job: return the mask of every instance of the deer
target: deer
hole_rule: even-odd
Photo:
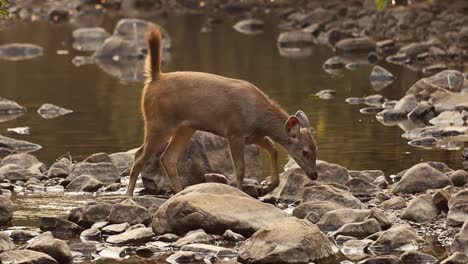
[[[138,176],[148,160],[161,151],[160,160],[163,169],[170,181],[175,194],[183,190],[177,174],[177,163],[195,131],[205,131],[227,138],[229,152],[239,190],[243,190],[243,180],[245,172],[244,151],[245,144],[254,144],[268,151],[271,163],[271,180],[261,192],[270,192],[279,185],[278,152],[276,143],[283,147],[311,180],[317,180],[317,170],[316,161],[318,148],[311,131],[309,120],[305,113],[299,109],[295,115],[290,115],[257,87],[246,81],[203,72],[179,71],[164,73],[161,70],[162,35],[158,27],[153,26],[146,35],[148,47],[145,71],[146,79],[141,98],[141,108],[144,124],[144,133],[143,144],[136,151],[130,173],[126,196],[132,196]]]

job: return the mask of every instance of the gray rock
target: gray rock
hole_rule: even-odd
[[[399,210],[405,208],[406,206],[406,200],[401,197],[394,197],[381,203],[380,206],[385,209]]]
[[[397,225],[387,230],[382,232],[375,242],[370,245],[369,250],[372,252],[376,252],[380,254],[384,254],[396,251],[401,250],[409,246],[414,247],[418,247],[425,243],[423,239],[417,235],[415,231],[411,227],[404,225]]]
[[[355,196],[370,196],[370,195],[380,191],[380,189],[372,184],[362,179],[354,178],[355,179],[350,179],[347,183],[346,181],[346,186],[350,188],[351,193]]]
[[[264,23],[262,20],[256,19],[247,19],[239,21],[232,27],[236,30],[241,33],[248,35],[255,35],[262,34],[264,30]]]
[[[45,253],[54,258],[57,262],[65,264],[72,263],[73,261],[72,255],[70,249],[65,241],[59,239],[53,238],[51,233],[47,232],[40,235],[31,240],[27,248],[33,250]]]
[[[415,251],[407,251],[401,255],[400,259],[402,262],[402,264],[425,263],[426,264],[433,264],[438,262],[438,259],[435,257],[430,255]]]
[[[422,192],[429,189],[437,189],[442,188],[453,184],[450,181],[447,176],[438,171],[429,165],[424,163],[420,163],[407,170],[404,174],[402,178],[399,182],[395,184],[392,190],[393,193],[415,193]]]
[[[280,181],[278,186],[271,192],[266,196],[273,197],[280,200],[296,201],[301,200],[304,186],[312,181],[307,177],[302,169],[298,168],[290,168],[292,169],[285,170],[285,172],[280,175]]]
[[[395,79],[394,75],[387,70],[382,67],[378,66],[374,66],[369,78],[370,82],[374,89],[378,91],[383,89],[392,83]]]
[[[428,222],[438,216],[439,211],[432,202],[432,196],[429,194],[424,194],[417,197],[409,203],[407,208],[403,212],[401,216],[400,215],[401,219],[408,220],[414,222],[420,223],[424,223]]]
[[[450,255],[451,256],[447,258],[440,263],[442,264],[463,264],[468,263],[468,255],[464,253],[460,252],[455,252],[454,254]]]
[[[456,234],[450,248],[451,253],[459,252],[463,253],[468,254],[468,221],[465,221],[459,232]]]
[[[97,203],[90,203],[78,208],[73,209],[69,212],[68,219],[73,222],[78,224],[83,227],[88,228],[92,226],[93,224],[106,221],[108,217],[113,206],[112,204],[99,202]]]
[[[148,225],[151,221],[151,216],[145,208],[140,206],[129,205],[119,204],[115,204],[110,211],[108,218],[109,223],[113,224],[128,223],[131,225],[133,225],[142,223]]]
[[[51,231],[53,234],[62,235],[72,236],[80,234],[82,230],[81,227],[74,223],[60,218],[54,217],[41,217],[41,222],[40,227],[42,231]]]
[[[466,188],[454,194],[453,194],[448,203],[449,210],[447,214],[447,220],[446,224],[450,226],[461,226],[468,218],[468,191]]]
[[[467,182],[468,184],[468,172],[467,172],[463,170],[457,170],[450,175],[450,179],[454,185],[455,186],[459,187],[464,186]]]
[[[331,58],[330,58],[325,61],[322,67],[325,69],[333,69],[331,70],[343,69],[345,65],[343,61],[340,57],[336,56]],[[360,97],[359,99],[361,99]]]
[[[395,256],[389,255],[385,256],[372,257],[359,262],[359,264],[399,264],[401,263],[399,259]]]
[[[7,233],[2,231],[1,233],[0,231],[0,253],[12,250],[15,248],[15,245],[11,240]]]
[[[348,55],[366,54],[368,53],[376,50],[376,46],[375,42],[371,39],[367,37],[359,37],[361,38],[356,38],[344,39],[337,42],[335,46],[335,50],[337,54],[344,54]]]
[[[21,153],[37,151],[43,147],[39,145],[34,143],[33,143],[21,140],[17,140],[12,138],[6,137],[0,135],[0,144],[9,150],[11,150],[16,153]]]
[[[11,263],[32,264],[58,264],[58,262],[50,256],[41,252],[30,250],[14,250],[6,252],[0,254],[0,262],[5,263]]]
[[[310,34],[302,31],[296,30],[294,31],[289,31],[280,33],[278,37],[277,43],[280,48],[302,48],[309,47],[313,45],[313,36]]]
[[[378,221],[374,219],[369,219],[362,222],[349,223],[344,225],[334,232],[335,236],[339,235],[350,236],[355,237],[361,239],[381,231],[381,229]]]
[[[321,230],[326,231],[334,231],[349,223],[361,222],[366,220],[370,214],[370,210],[366,209],[353,209],[346,208],[342,209],[338,209],[324,213],[320,219],[317,223]]]
[[[351,178],[356,178],[364,180],[371,183],[381,176],[385,176],[383,171],[381,170],[365,170],[359,171],[355,170],[352,170],[348,171],[348,173]]]
[[[246,240],[245,239],[245,237],[240,234],[238,234],[228,229],[224,232],[223,237],[225,239],[228,241],[237,242]]]
[[[315,201],[329,201],[345,207],[350,208],[360,209],[365,207],[360,200],[355,197],[349,192],[347,191],[328,184],[319,184],[321,185],[309,186],[304,189],[302,201],[304,202]]]
[[[101,231],[99,229],[95,228],[89,228],[91,229],[87,229],[81,232],[80,237],[87,239],[87,240],[92,239],[99,239],[101,235]]]
[[[151,230],[151,228],[140,228],[136,229],[130,230],[120,234],[116,235],[109,236],[106,240],[106,242],[113,244],[128,244],[146,242],[150,240],[154,235],[154,234]]]
[[[94,192],[100,189],[103,185],[103,183],[97,180],[92,176],[88,175],[81,175],[72,180],[66,187],[66,190],[70,192]]]
[[[21,153],[17,154],[14,154],[7,157],[2,160],[0,164],[1,167],[12,164],[16,165],[24,169],[27,169],[34,166],[40,163],[39,167],[42,167],[46,165],[44,165],[38,161],[38,160],[35,156],[25,153]]]
[[[0,97],[0,115],[10,115],[21,114],[26,112],[26,108],[18,104],[17,102]]]
[[[384,103],[386,99],[381,95],[379,94],[373,94],[375,95],[370,95],[365,97],[364,99],[364,103],[368,105],[373,106],[379,107]]]
[[[204,230],[200,229],[188,232],[185,236],[177,240],[174,244],[172,245],[179,248],[185,245],[191,244],[198,243],[210,244],[214,242],[214,238],[210,235],[207,234]]]
[[[14,205],[9,198],[2,196],[0,196],[0,224],[4,224],[8,223],[12,220],[13,214]]]
[[[72,165],[70,160],[66,158],[63,158],[53,164],[49,169],[47,173],[47,175],[49,178],[53,178],[58,177],[63,178],[69,175],[71,171],[71,167]]]
[[[112,161],[110,157],[107,153],[101,152],[102,153],[97,153],[93,154],[85,159],[83,162],[90,163],[102,163],[100,162],[108,163],[112,163]]]
[[[318,176],[317,181],[318,181],[326,183],[334,183],[345,184],[349,179],[348,170],[345,168],[337,164],[330,163],[325,161],[319,161],[321,160],[317,161],[317,170]]]
[[[12,230],[10,234],[10,237],[13,241],[18,242],[24,242],[29,240],[39,235],[39,233],[35,231],[29,230]]]
[[[98,27],[92,27],[90,28],[81,28],[74,30],[72,34],[73,40],[73,48],[80,51],[93,51],[97,50],[99,46],[103,44],[104,40],[111,35],[102,28]]]
[[[427,102],[420,102],[412,111],[407,114],[408,118],[413,121],[424,120],[422,121],[426,122],[430,120],[436,116],[435,107],[430,104]]]
[[[84,175],[88,175],[92,176],[97,180],[105,184],[109,184],[117,182],[120,178],[117,168],[113,163],[79,163],[74,166],[72,171],[62,183],[62,185],[68,185],[72,181],[79,176]]]
[[[215,255],[219,258],[231,258],[237,255],[237,253],[235,250],[222,247],[213,245],[209,245],[205,244],[196,243],[194,244],[190,244],[182,246],[181,250],[185,251],[189,251],[198,253],[202,253],[205,255],[210,254]]]
[[[319,230],[317,226],[305,220],[301,220],[294,218],[287,218],[275,222],[259,230],[249,239],[244,242],[239,249],[238,261],[242,263],[303,263],[314,262],[320,259],[332,257],[334,254],[330,245],[328,238]]]
[[[67,109],[51,104],[43,104],[37,111],[41,116],[41,117],[45,119],[49,119],[64,115],[69,114],[73,112],[72,110]]]
[[[117,152],[119,153],[114,153],[110,155],[109,155],[112,161],[116,166],[118,168],[119,174],[125,171],[130,169],[133,163],[133,161],[134,155],[127,152]]]
[[[114,224],[108,225],[104,227],[101,229],[103,233],[109,234],[114,235],[112,234],[117,234],[125,232],[130,226],[130,224],[126,222],[124,223],[118,224]]]
[[[306,218],[313,223],[317,223],[323,215],[327,212],[335,210],[344,208],[344,206],[332,202],[326,201],[321,201],[317,202],[313,201],[311,202],[306,202],[302,203],[296,207],[293,211],[292,215],[298,218],[302,219]]]
[[[251,197],[237,189],[224,184],[210,183],[206,183],[189,187],[171,198],[159,208],[153,217],[153,231],[157,234],[171,233],[180,234],[193,230],[201,229],[213,234],[222,234],[228,229],[246,236],[249,236],[256,231],[274,221],[288,216],[287,214],[271,205],[265,204]]]
[[[137,196],[131,197],[123,201],[122,204],[137,205],[138,205],[147,209],[153,208],[151,209],[156,210],[163,204],[168,200],[166,199],[160,198],[147,195],[143,196]],[[130,204],[130,201],[134,203]]]
[[[0,59],[10,61],[17,61],[31,59],[38,57],[43,55],[43,48],[39,46],[34,44],[22,43],[13,43],[9,44],[0,45]]]

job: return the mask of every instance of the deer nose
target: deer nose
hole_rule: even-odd
[[[311,172],[307,173],[308,178],[310,178],[312,180],[317,180],[318,176],[318,174],[315,170],[314,172]]]

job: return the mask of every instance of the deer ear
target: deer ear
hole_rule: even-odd
[[[309,120],[306,114],[301,110],[300,110],[296,112],[295,116],[299,119],[301,126],[302,127],[307,128],[311,127],[310,126]]]
[[[284,127],[285,129],[286,134],[291,137],[294,137],[298,135],[299,134],[300,126],[300,120],[295,116],[290,116],[286,122]]]

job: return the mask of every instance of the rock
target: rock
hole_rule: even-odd
[[[394,108],[394,109],[403,113],[406,114],[410,113],[410,112],[418,106],[418,102],[417,97],[411,94],[408,94],[398,101]]]
[[[369,79],[375,91],[376,90],[381,90],[391,84],[395,79],[395,78],[392,73],[391,73],[382,67],[378,66],[374,66],[374,67],[370,75]]]
[[[379,94],[373,94],[375,95],[370,95],[365,97],[364,99],[364,103],[368,105],[373,106],[379,107],[384,103],[386,99],[381,95]]]
[[[409,141],[408,144],[408,145],[418,147],[429,149],[430,149],[436,146],[437,142],[437,139],[433,137],[426,137],[422,138]]]
[[[389,124],[391,125],[396,123],[397,124],[407,119],[407,115],[405,113],[398,110],[392,109],[384,109],[382,110],[377,112],[376,117],[376,119],[380,122],[384,124]]]
[[[17,133],[15,134],[24,135],[29,135],[30,133],[30,128],[28,127],[17,127],[13,128],[8,128],[7,131]]]
[[[127,199],[122,202],[122,204],[134,205],[138,205],[145,208],[149,210],[150,209],[156,211],[161,205],[167,201],[167,199],[160,198],[151,196],[135,196]],[[131,201],[132,203],[129,202]]]
[[[63,158],[53,164],[49,169],[47,173],[47,175],[49,178],[53,178],[58,177],[63,178],[69,175],[71,171],[71,167],[72,165],[69,159],[65,158]]]
[[[348,98],[344,100],[349,104],[355,105],[359,104],[363,104],[364,102],[364,98],[352,97]]]
[[[228,184],[228,180],[227,177],[221,174],[215,173],[209,173],[204,175],[205,177],[205,182],[209,182],[218,183]]]
[[[14,205],[9,198],[0,195],[0,224],[4,224],[8,223],[12,220],[13,214]]]
[[[146,225],[151,222],[151,216],[145,208],[140,206],[129,205],[119,204],[115,204],[112,208],[108,217],[109,223],[114,224],[118,224],[127,222],[131,225],[142,223]]]
[[[0,115],[8,115],[21,114],[26,112],[26,108],[18,104],[17,102],[0,97]]]
[[[435,86],[441,87],[448,90],[452,92],[460,92],[463,85],[464,78],[462,73],[460,71],[454,70],[445,70],[431,77],[427,78],[426,82],[431,84]]]
[[[425,74],[435,74],[448,69],[446,64],[434,64],[423,68],[422,71]]]
[[[342,59],[341,58],[336,56],[337,57],[334,57],[327,59],[324,63],[322,67],[325,69],[343,69],[343,68],[345,65]]]
[[[468,159],[468,148],[464,148],[462,153],[461,160],[463,161],[467,161]]]
[[[201,261],[206,257],[202,254],[189,251],[176,251],[175,253],[170,256],[166,259],[166,262],[173,263],[194,263],[198,261]],[[153,253],[151,253],[152,257]]]
[[[118,170],[120,174],[125,171],[130,169],[133,163],[133,161],[134,155],[127,152],[117,152],[119,153],[114,153],[110,155],[109,155],[111,159],[112,163],[114,163],[118,169]]]
[[[312,46],[313,44],[313,37],[311,34],[301,31],[295,30],[297,31],[291,31],[283,32],[278,36],[277,45],[281,48],[299,48],[299,49]]]
[[[442,188],[453,184],[450,181],[447,176],[446,176],[429,165],[424,163],[420,163],[407,170],[404,174],[402,178],[399,182],[395,184],[392,190],[393,193],[415,193],[422,192],[429,189],[437,189]]]
[[[322,90],[316,93],[315,95],[321,99],[326,100],[330,100],[335,98],[336,91],[331,89],[326,89],[328,90]]]
[[[197,243],[193,244],[190,244],[182,246],[181,250],[185,251],[189,251],[198,253],[202,253],[206,255],[210,254],[212,255],[216,254],[217,257],[222,258],[231,258],[237,255],[237,253],[235,250],[221,247],[219,246],[210,245],[204,244]]]
[[[58,262],[50,256],[41,252],[30,250],[14,250],[6,252],[0,254],[0,262],[5,263],[38,264],[58,264]]]
[[[31,230],[12,230],[10,234],[10,237],[13,241],[18,242],[24,242],[29,240],[39,235],[39,233]]]
[[[98,202],[96,203],[89,203],[82,207],[71,210],[68,216],[68,219],[73,222],[78,224],[83,227],[88,228],[95,223],[101,222],[105,221],[108,217],[113,206],[112,204],[106,203]]]
[[[381,203],[380,206],[385,209],[399,210],[405,208],[406,206],[406,200],[401,197],[394,197]]]
[[[236,30],[241,33],[248,35],[255,35],[262,34],[264,31],[264,23],[262,20],[256,19],[247,19],[239,21],[232,27]]]
[[[411,227],[404,225],[397,225],[387,230],[382,232],[375,242],[370,245],[369,250],[372,252],[377,252],[381,254],[389,253],[398,250],[403,250],[408,247],[413,248],[418,247],[425,242],[424,240],[416,234],[416,233]]]
[[[0,45],[0,59],[10,61],[17,61],[31,59],[38,57],[43,55],[43,48],[39,46],[34,44],[22,43],[13,43],[9,44]]]
[[[278,186],[271,192],[266,196],[270,196],[280,200],[296,201],[301,200],[304,186],[312,181],[305,175],[303,170],[299,168],[293,168],[291,169],[285,170],[285,172],[280,175],[280,181]]]
[[[98,27],[93,27],[89,28],[81,28],[74,30],[72,34],[73,40],[73,48],[80,51],[96,51],[104,42],[110,35],[105,29]]]
[[[199,243],[210,244],[214,242],[214,238],[210,235],[207,234],[204,230],[200,229],[188,232],[185,236],[177,240],[173,245],[174,246],[179,248],[185,245],[196,243]]]
[[[359,210],[361,209],[356,209],[342,208],[344,209],[339,209],[331,211],[324,213],[320,219],[317,223],[321,230],[326,231],[334,231],[340,228],[346,224],[365,221],[370,214],[370,210],[365,209]]]
[[[435,257],[430,255],[415,251],[407,251],[401,255],[400,259],[402,262],[402,264],[425,263],[426,264],[433,264],[438,262],[438,259]]]
[[[47,232],[40,235],[31,240],[27,249],[29,249],[45,253],[52,257],[59,263],[63,263],[65,264],[73,262],[72,254],[66,242],[59,239],[53,238],[51,233]]]
[[[123,233],[116,235],[109,236],[106,240],[106,242],[113,244],[125,244],[140,243],[149,241],[154,235],[154,234],[151,230],[151,228],[139,228],[137,229],[129,230]]]
[[[350,223],[346,224],[341,227],[336,231],[334,233],[335,236],[339,235],[350,236],[355,237],[361,239],[381,231],[381,229],[378,221],[374,219],[368,219],[368,220],[361,222]]]
[[[238,261],[242,263],[305,263],[314,262],[320,259],[332,257],[334,254],[330,245],[328,238],[319,230],[317,226],[305,220],[301,220],[294,218],[287,218],[273,223],[259,230],[249,239],[244,242],[239,249]]]
[[[355,197],[349,192],[331,185],[325,184],[318,185],[307,187],[304,190],[302,201],[305,202],[314,201],[318,202],[319,201],[329,201],[345,207],[350,208],[360,209],[365,207],[360,200]]]
[[[68,185],[72,181],[79,176],[83,175],[87,175],[91,176],[98,181],[102,182],[104,184],[109,184],[117,182],[120,178],[117,168],[113,163],[77,163],[74,167],[70,174],[65,179],[61,184],[64,185]]]
[[[461,264],[468,263],[468,255],[464,253],[460,252],[455,252],[454,254],[450,255],[451,256],[441,262],[441,264]]]
[[[271,205],[265,204],[228,185],[213,183],[206,183],[189,187],[171,198],[159,208],[153,217],[153,231],[157,234],[171,233],[180,234],[197,229],[202,229],[209,233],[218,234],[222,234],[228,229],[246,236],[250,235],[259,229],[276,220],[287,217],[287,214]]]
[[[44,164],[40,163],[36,157],[32,155],[25,153],[22,153],[18,154],[14,154],[7,157],[2,160],[0,164],[1,167],[12,164],[16,165],[22,168],[27,169],[37,164],[41,164],[40,167],[44,166],[42,165]]]
[[[351,237],[339,236],[342,238],[340,239],[347,238],[342,244],[342,246],[340,250],[347,258],[355,260],[361,259],[367,256],[365,252],[365,250],[372,241],[373,240],[368,239],[358,240],[353,237]]]
[[[156,237],[157,242],[158,241],[167,242],[174,242],[178,240],[179,238],[180,237],[174,234],[168,233],[167,234],[161,235]]]
[[[468,191],[466,188],[454,194],[453,194],[448,203],[449,210],[447,214],[447,219],[446,224],[450,226],[461,226],[468,218]]]
[[[454,186],[459,187],[464,186],[467,182],[468,184],[468,172],[467,172],[463,170],[457,170],[450,175],[450,179],[454,185]]]
[[[51,104],[43,104],[37,111],[41,116],[41,117],[45,119],[49,119],[68,114],[74,112],[71,110],[67,109]]]
[[[313,223],[317,223],[323,215],[327,212],[339,209],[343,209],[343,206],[332,202],[326,201],[321,201],[317,202],[313,201],[311,202],[306,202],[302,203],[295,208],[292,213],[296,218],[302,219],[306,218]]]
[[[9,150],[11,150],[16,153],[21,153],[37,151],[43,147],[37,144],[25,141],[13,139],[8,137],[5,137],[0,135],[0,144]]]
[[[103,183],[97,180],[93,177],[89,175],[81,175],[72,180],[66,187],[66,190],[70,192],[94,192],[100,189],[103,185]]]
[[[69,12],[66,8],[58,7],[53,7],[53,8],[49,10],[48,16],[49,20],[50,21],[54,23],[59,23],[67,21],[69,17]]]
[[[96,239],[96,240],[100,238],[101,236],[101,231],[98,229],[91,227],[93,228],[87,229],[81,232],[80,237],[85,238],[87,240]]]
[[[54,217],[41,217],[41,223],[40,227],[42,231],[47,232],[45,231],[50,231],[54,234],[61,235],[72,236],[80,234],[82,230],[81,227],[72,222],[60,218]]]
[[[326,183],[334,183],[345,184],[349,179],[348,170],[340,165],[318,160],[317,163],[317,170],[318,176],[317,181],[323,182]]]
[[[428,222],[438,216],[439,211],[432,202],[432,196],[429,194],[424,194],[419,196],[413,200],[409,203],[407,208],[405,209],[400,217],[401,219],[408,220],[414,222],[420,223],[424,223]]]
[[[432,204],[440,211],[446,213],[448,212],[448,200],[450,199],[451,195],[447,190],[443,189],[439,190],[432,196]]]
[[[228,231],[227,229],[223,235],[223,238],[227,240],[227,241],[236,242],[244,241],[245,239],[245,237],[240,234],[238,234],[228,229]]]
[[[97,153],[93,154],[85,159],[83,162],[88,163],[102,163],[100,162],[108,163],[112,163],[112,161],[109,155],[106,153],[100,152],[102,153]]]
[[[338,54],[349,55],[366,54],[368,53],[376,50],[376,46],[375,42],[371,39],[367,37],[361,37],[359,38],[354,38],[344,39],[337,42],[335,46],[335,52]]]
[[[375,179],[375,180],[371,183],[375,186],[379,188],[384,189],[388,188],[389,183],[387,181],[385,177],[386,176],[379,176],[379,177]]]
[[[371,183],[380,177],[383,176],[385,177],[384,172],[381,170],[367,170],[359,171],[355,170],[351,170],[347,172],[352,179],[358,178],[356,179],[361,179]]]
[[[120,247],[108,246],[99,251],[99,256],[101,256],[107,259],[109,259],[120,260],[124,258],[126,254],[126,251],[127,247]]]
[[[397,257],[390,255],[386,255],[388,256],[384,256],[372,257],[367,259],[359,262],[359,264],[399,264],[401,263],[399,259]]]
[[[1,233],[0,231],[0,253],[1,253],[12,250],[15,248],[15,245],[11,240],[7,233],[2,231]]]
[[[102,228],[102,232],[108,234],[117,234],[122,233],[130,227],[130,224],[126,222],[124,223],[118,224],[114,224],[108,225]]]
[[[374,193],[375,193],[381,190],[380,189],[372,184],[362,179],[354,178],[355,179],[350,179],[346,184],[349,188],[351,192],[354,196],[369,196]]]
[[[422,121],[427,122],[436,116],[435,107],[426,102],[420,102],[412,111],[407,114],[408,118],[413,121],[424,120]]]
[[[468,254],[468,221],[465,221],[459,232],[456,234],[450,248],[451,253],[459,252],[463,253]]]
[[[185,187],[204,182],[206,173],[219,173],[228,177],[231,181],[235,181],[232,165],[229,152],[227,148],[227,142],[224,138],[210,133],[197,131],[191,139],[177,166],[179,178],[183,187]],[[145,166],[142,172],[142,179],[146,192],[153,194],[172,192],[172,186],[168,178],[163,171],[159,160],[160,152]],[[258,148],[253,146],[246,146],[245,151],[245,179],[254,179],[260,182],[262,178],[260,168],[261,162]]]

